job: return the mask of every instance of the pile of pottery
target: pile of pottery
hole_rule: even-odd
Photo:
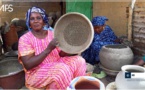
[[[100,66],[104,71],[107,75],[114,76],[116,76],[117,75],[120,70],[121,72],[121,67],[124,65],[129,65],[133,62],[133,58],[134,56],[132,50],[127,46],[119,44],[115,45],[109,45],[103,46],[101,50],[100,51],[99,55],[100,59]]]

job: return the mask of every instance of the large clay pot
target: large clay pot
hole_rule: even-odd
[[[121,67],[122,71],[120,71],[117,75],[116,80],[115,78],[115,82],[117,89],[118,90],[145,90],[145,76],[144,78],[145,74],[145,68],[141,67],[142,66],[132,65],[125,65]]]
[[[125,65],[131,64],[133,61],[133,56],[134,56],[132,51],[129,47],[124,45],[119,44],[117,45],[107,45],[102,47],[102,49],[101,49],[99,54],[101,65],[108,69],[113,70],[120,71],[122,66]]]
[[[81,77],[77,77],[73,79],[67,89],[68,90],[78,90],[76,89],[80,90],[83,89],[81,90],[85,89],[88,90],[86,89],[90,90],[94,89],[95,90],[105,90],[105,86],[104,85],[99,79],[89,76],[79,76]]]

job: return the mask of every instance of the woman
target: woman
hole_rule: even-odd
[[[48,19],[44,9],[36,7],[33,7],[29,9],[26,15],[26,24],[28,28],[30,31],[20,37],[19,42],[18,50],[19,52],[19,60],[22,64],[24,68],[26,76],[25,75],[26,81],[26,87],[31,88],[31,87],[35,88],[44,89],[66,89],[72,79],[78,76],[82,76],[85,75],[86,69],[86,65],[85,61],[81,56],[75,55],[66,54],[65,52],[59,50],[59,48],[55,46],[59,43],[58,42],[57,40],[53,38],[53,32],[49,30],[43,30],[43,26],[49,26],[48,23]]]
[[[100,50],[102,47],[102,46],[110,44],[119,44],[119,41],[121,40],[117,39],[117,37],[112,30],[108,25],[105,25],[105,23],[108,19],[106,17],[102,16],[96,16],[98,17],[94,17],[92,21],[92,23],[94,27],[95,35],[94,33],[94,38],[92,43],[88,49],[82,53],[83,58],[85,58],[86,62],[87,62],[93,65],[99,62],[99,54]]]

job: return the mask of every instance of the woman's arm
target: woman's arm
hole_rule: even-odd
[[[145,61],[144,63],[144,60],[141,59],[134,64],[135,65],[140,65],[140,66],[144,65]]]
[[[133,64],[137,65],[140,65],[141,66],[145,64],[145,56],[144,56],[135,63]]]
[[[106,42],[106,43],[109,42],[113,44],[113,43],[117,43],[116,44],[120,42],[120,41],[113,31],[110,26],[106,25],[105,29],[103,30],[100,36],[101,36],[101,41]]]
[[[49,44],[47,48],[42,52],[38,55],[34,56],[36,55],[33,53],[25,56],[21,56],[20,58],[24,66],[27,70],[31,69],[39,65],[49,54],[52,50],[56,48],[56,46],[58,43],[56,39],[53,39]]]

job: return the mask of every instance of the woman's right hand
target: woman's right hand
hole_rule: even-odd
[[[52,40],[49,44],[47,48],[48,49],[52,51],[54,49],[55,49],[58,44],[58,40],[56,38],[52,39]]]
[[[123,40],[118,38],[113,42],[120,43],[120,44],[123,43]]]

